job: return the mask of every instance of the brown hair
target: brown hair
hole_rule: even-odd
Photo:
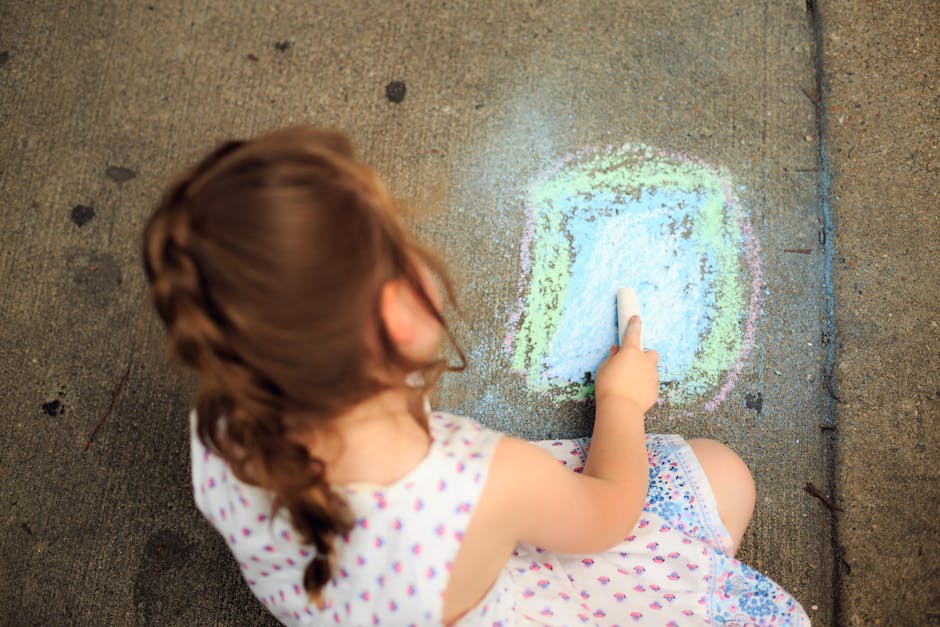
[[[327,421],[380,391],[395,387],[409,389],[413,416],[427,430],[421,399],[447,365],[440,359],[430,363],[412,363],[397,352],[384,329],[379,312],[379,292],[386,281],[404,277],[454,341],[441,315],[424,288],[418,265],[423,262],[438,275],[453,303],[451,286],[440,261],[411,237],[399,222],[392,199],[373,171],[355,160],[350,142],[340,133],[301,127],[274,132],[249,141],[231,141],[218,148],[170,187],[145,228],[143,247],[144,265],[155,307],[167,328],[171,352],[197,372],[197,431],[202,443],[225,459],[239,477],[275,492],[274,509],[284,506],[305,541],[314,545],[317,553],[304,572],[304,587],[314,599],[331,577],[334,537],[350,531],[354,523],[345,501],[326,483],[323,461],[312,456],[295,436]],[[407,372],[422,370],[426,387],[413,390],[404,383]]]

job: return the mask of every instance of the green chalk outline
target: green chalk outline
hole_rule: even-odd
[[[593,395],[594,383],[556,382],[542,376],[549,347],[562,317],[561,304],[565,302],[570,282],[570,270],[574,256],[565,226],[569,217],[558,206],[563,201],[575,200],[579,195],[589,199],[592,189],[602,189],[625,195],[637,195],[644,190],[671,187],[687,193],[699,192],[707,199],[692,224],[691,240],[698,255],[707,258],[715,266],[713,284],[716,293],[712,321],[683,380],[663,391],[666,401],[683,403],[691,400],[717,385],[722,374],[734,364],[741,349],[742,339],[739,316],[747,308],[745,290],[741,283],[740,243],[742,235],[737,223],[738,206],[734,198],[725,208],[724,172],[716,174],[696,163],[677,161],[657,155],[644,146],[628,145],[606,154],[593,153],[571,158],[574,167],[563,169],[530,189],[529,204],[536,209],[531,247],[530,277],[520,323],[515,337],[512,360],[513,368],[526,373],[529,387],[537,391],[551,391],[556,400],[582,400]]]

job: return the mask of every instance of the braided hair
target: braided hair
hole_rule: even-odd
[[[324,464],[297,438],[377,393],[397,386],[408,391],[412,415],[426,430],[428,426],[421,399],[444,369],[459,370],[438,359],[430,363],[413,363],[398,353],[382,325],[378,298],[384,282],[404,277],[454,342],[443,318],[424,289],[418,263],[431,267],[454,302],[450,285],[440,260],[412,239],[396,217],[393,201],[372,170],[354,159],[350,142],[340,133],[300,127],[221,145],[169,188],[144,229],[143,259],[154,305],[167,330],[170,352],[197,373],[197,435],[205,445],[226,460],[238,477],[275,493],[274,509],[285,508],[301,537],[317,551],[304,572],[304,587],[313,600],[322,600],[321,590],[332,576],[334,539],[352,529],[354,520],[342,496],[328,486]],[[416,389],[406,383],[407,372],[421,370],[426,386]]]

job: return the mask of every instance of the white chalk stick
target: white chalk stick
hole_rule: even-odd
[[[640,315],[638,297],[636,291],[632,288],[620,288],[617,292],[617,308],[618,330],[618,336],[621,346],[625,334],[628,322],[633,315]]]

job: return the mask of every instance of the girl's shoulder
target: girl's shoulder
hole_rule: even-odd
[[[504,434],[489,428],[471,418],[443,411],[431,411],[428,416],[428,426],[431,437],[431,445],[426,457],[402,479],[383,488],[391,489],[400,484],[409,484],[423,478],[435,478],[444,473],[456,471],[460,475],[472,468],[475,474],[480,473],[485,475],[497,443]],[[206,447],[199,439],[196,428],[196,413],[194,409],[190,414],[190,451],[193,488],[196,503],[213,523],[218,516],[218,512],[213,511],[213,496],[224,494],[223,499],[228,500],[234,492],[235,498],[241,505],[255,509],[269,509],[273,498],[266,490],[240,481],[234,474],[225,460]],[[369,484],[348,486],[346,493],[357,492],[362,488],[380,488]]]
[[[379,492],[391,498],[400,493],[442,490],[441,485],[461,486],[475,490],[472,486],[483,483],[488,474],[497,442],[501,439],[502,434],[466,417],[446,412],[433,411],[428,414],[428,428],[431,438],[430,446],[425,457],[400,479],[390,484],[380,485],[365,483],[357,483],[338,486],[343,496],[356,501],[358,496],[374,497]]]
[[[433,411],[429,413],[428,422],[429,430],[435,443],[448,447],[461,446],[465,447],[474,445],[493,442],[503,434],[487,427],[475,420],[468,417],[441,411]]]
[[[497,444],[503,438],[503,434],[487,427],[470,418],[444,412],[432,412],[429,416],[429,430],[433,439],[427,460],[429,466],[434,467],[432,474],[439,474],[453,468],[462,474],[470,465],[478,473],[488,474]]]

